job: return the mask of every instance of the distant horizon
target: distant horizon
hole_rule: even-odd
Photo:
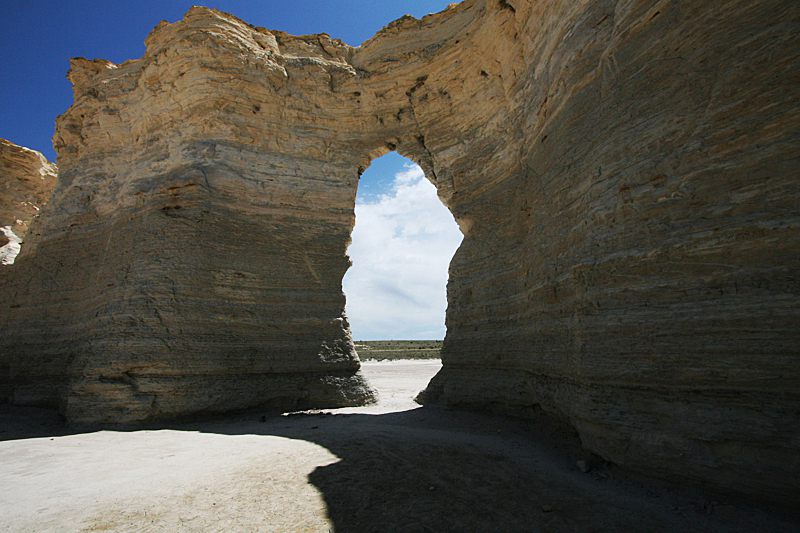
[[[440,342],[445,339],[359,339],[352,342],[358,342]]]

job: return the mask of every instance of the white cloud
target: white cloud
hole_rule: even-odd
[[[443,338],[445,331],[446,286],[449,261],[463,238],[452,216],[436,195],[436,189],[425,177],[420,166],[407,164],[405,170],[396,174],[390,192],[379,196],[372,203],[358,200],[355,207],[356,223],[348,253],[354,263],[342,281],[347,300],[346,310],[355,340],[385,339],[430,339]]]

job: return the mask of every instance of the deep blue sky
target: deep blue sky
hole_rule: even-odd
[[[144,39],[160,20],[178,21],[192,5],[198,4],[228,12],[251,24],[298,35],[324,32],[353,46],[359,45],[387,24],[405,14],[420,18],[429,13],[438,12],[457,0],[354,0],[326,1],[314,0],[256,1],[234,0],[160,0],[77,0],[73,1],[2,0],[0,11],[0,137],[43,153],[51,161],[56,160],[51,141],[56,116],[64,112],[72,103],[71,87],[65,77],[71,57],[100,58],[117,63],[141,57],[144,52]]]

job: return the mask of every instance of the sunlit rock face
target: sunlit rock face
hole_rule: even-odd
[[[41,219],[41,236],[21,253],[0,325],[14,334],[1,339],[5,397],[19,404],[58,404],[73,422],[133,422],[204,411],[222,411],[273,402],[283,405],[346,405],[369,401],[343,311],[341,284],[359,174],[373,158],[393,149],[421,164],[466,236],[451,264],[443,368],[423,395],[427,401],[533,414],[540,409],[575,426],[587,449],[628,468],[786,502],[800,490],[798,308],[800,71],[797,2],[465,1],[435,16],[399,19],[357,49],[323,35],[295,37],[250,26],[227,14],[194,7],[180,23],[159,25],[147,39],[144,58],[120,64],[74,59],[70,73],[76,102],[57,122],[59,184]]]
[[[40,153],[14,144],[0,138],[0,265],[9,265],[13,264],[31,224],[41,209],[47,202],[55,185],[58,167],[51,163]]]

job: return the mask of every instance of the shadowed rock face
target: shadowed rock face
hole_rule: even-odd
[[[800,44],[797,2],[490,1],[468,0],[434,16],[398,19],[357,49],[323,35],[295,37],[250,26],[227,14],[194,7],[180,23],[159,25],[147,39],[145,57],[121,64],[75,59],[70,72],[76,103],[57,122],[59,184],[41,223],[41,236],[23,250],[1,318],[4,395],[18,404],[58,404],[73,422],[130,422],[261,404],[342,405],[367,401],[371,393],[359,376],[341,291],[358,177],[370,160],[392,149],[420,163],[466,236],[451,265],[443,367],[423,396],[428,401],[529,413],[541,409],[574,425],[587,449],[628,468],[788,503],[800,489],[800,471],[799,238]]]
[[[47,202],[54,188],[57,174],[57,166],[48,162],[41,153],[17,145],[0,138],[0,265],[12,265],[20,249],[20,244],[28,232],[30,225],[41,209]]]

